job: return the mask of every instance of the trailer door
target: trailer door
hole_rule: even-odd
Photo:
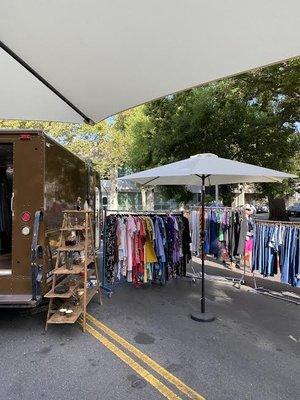
[[[0,142],[0,295],[12,293],[11,292],[12,262],[12,207],[11,207],[13,199],[13,143]]]
[[[14,157],[14,166],[13,205],[12,254],[12,293],[15,295],[32,295],[31,247],[35,212],[43,209],[44,203],[44,192],[43,188],[44,182],[44,141],[42,137],[38,135],[21,135],[15,140]]]

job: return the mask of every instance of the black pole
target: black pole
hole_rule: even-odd
[[[202,175],[201,199],[201,271],[202,275],[201,284],[202,293],[201,302],[201,313],[205,313],[205,265],[204,267],[205,259],[205,253],[204,255],[205,249],[205,177],[206,176]]]
[[[20,57],[12,50],[5,44],[1,41],[0,42],[0,48],[1,48],[14,59],[19,63],[36,78],[41,82],[57,96],[77,113],[83,118],[84,122],[85,122],[90,125],[95,125],[94,121],[85,114],[79,109],[69,100],[52,85],[36,71]]]
[[[204,175],[200,175],[202,184],[201,191],[201,232],[200,236],[201,242],[201,271],[202,275],[201,280],[201,311],[200,315],[198,314],[192,314],[191,317],[194,320],[200,322],[210,322],[214,321],[215,317],[211,314],[205,312],[206,305],[205,302],[205,180],[208,176]]]

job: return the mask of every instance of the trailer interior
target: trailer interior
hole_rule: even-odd
[[[9,276],[12,272],[12,219],[11,204],[13,193],[13,144],[7,143],[0,143],[0,276]]]

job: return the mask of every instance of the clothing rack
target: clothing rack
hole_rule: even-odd
[[[293,304],[300,305],[300,302],[292,299],[282,293],[274,291],[267,289],[262,286],[261,287],[257,287],[257,286],[254,273],[256,272],[253,269],[253,277],[255,290],[259,293],[265,295],[281,300],[283,300]],[[288,228],[292,228],[293,227],[297,229],[300,229],[300,222],[284,221],[261,220],[260,220],[256,220],[255,223],[258,225],[263,225],[267,226],[268,225],[279,226]]]
[[[286,221],[281,221],[263,220],[255,220],[255,223],[262,224],[278,225],[295,226],[300,226],[300,222]]]
[[[115,213],[120,215],[124,214],[125,215],[154,215],[152,214],[157,215],[183,215],[183,211],[163,210],[135,210],[131,211],[125,210],[118,210],[104,209],[105,214],[107,215],[107,213]]]
[[[265,295],[288,302],[293,304],[300,305],[300,302],[289,298],[285,296],[278,292],[267,289],[263,286],[257,286],[256,275],[255,277],[255,272],[253,269],[252,274],[254,289],[257,293]],[[255,225],[256,224],[264,225],[271,225],[292,226],[300,226],[300,222],[283,221],[263,220],[254,220]],[[239,281],[232,284],[236,287],[240,289],[241,285],[245,284],[246,268],[245,262],[244,261],[243,269],[243,273]]]
[[[238,285],[238,289],[244,282],[244,275],[240,278],[230,277],[232,276],[219,277],[218,275],[217,275],[210,276],[215,280],[219,280],[224,281],[224,280],[232,282],[233,286]],[[227,206],[205,206],[205,211],[210,211],[221,210],[226,212],[234,211],[238,211],[241,209],[239,208]],[[201,279],[201,273],[197,273],[194,268],[192,264],[191,263],[192,274],[190,274],[191,279],[192,277],[192,282],[194,283],[198,280],[196,279]],[[201,211],[201,206],[192,206],[189,211]],[[222,264],[226,266],[226,262],[224,259]],[[245,265],[244,268],[245,270]]]
[[[277,299],[291,303],[291,304],[300,305],[300,301],[290,298],[282,293],[270,290],[262,286],[258,286],[256,280],[255,271],[253,271],[252,275],[254,290],[257,293],[261,294]],[[242,274],[239,278],[227,277],[220,277],[216,275],[210,276],[214,280],[220,280],[224,281],[224,279],[232,282],[233,286],[239,289],[245,284],[246,270],[246,264],[244,259],[242,268],[243,268]],[[292,226],[296,227],[300,227],[300,222],[284,221],[257,220],[256,220],[254,220],[254,224],[267,225],[278,225],[290,227]],[[215,210],[232,211],[239,211],[241,208],[227,207],[211,207],[207,206],[209,207],[205,207],[205,211]],[[197,279],[201,279],[201,273],[196,273],[192,266],[192,274],[189,275],[195,283]],[[192,206],[189,211],[200,211],[200,207]]]
[[[271,290],[264,288],[266,287],[261,286],[257,286],[257,284],[255,274],[253,270],[253,275],[254,289],[257,293],[271,297],[277,299],[285,301],[296,305],[300,305],[300,301],[299,301],[292,299],[285,295],[281,292],[281,293]]]
[[[241,209],[239,208],[227,206],[205,206],[205,210],[218,210],[233,211]],[[193,206],[189,207],[188,211],[200,211],[201,207],[202,206]]]
[[[184,211],[164,210],[135,210],[131,211],[127,210],[120,210],[104,208],[103,211],[104,216],[103,221],[103,242],[101,270],[101,287],[107,294],[110,299],[113,293],[113,289],[105,285],[105,270],[106,260],[105,256],[106,242],[106,234],[105,229],[106,225],[105,222],[108,215],[114,215],[112,214],[121,215],[150,215],[148,216],[155,215],[170,215],[177,216],[175,215],[182,216]]]

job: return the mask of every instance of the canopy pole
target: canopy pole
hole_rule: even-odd
[[[205,179],[210,175],[202,175],[200,176],[198,175],[201,179],[202,184],[201,189],[201,276],[201,314],[192,314],[191,317],[194,320],[198,322],[211,322],[215,320],[215,317],[210,313],[205,312],[206,307],[205,292]]]
[[[215,201],[218,205],[219,201],[219,186],[217,185],[215,185]]]
[[[72,103],[62,94],[44,78],[28,64],[19,56],[5,44],[1,41],[0,42],[0,48],[1,48],[21,65],[41,82],[57,96],[77,113],[83,118],[84,122],[90,125],[94,125],[96,123],[86,115]]]

